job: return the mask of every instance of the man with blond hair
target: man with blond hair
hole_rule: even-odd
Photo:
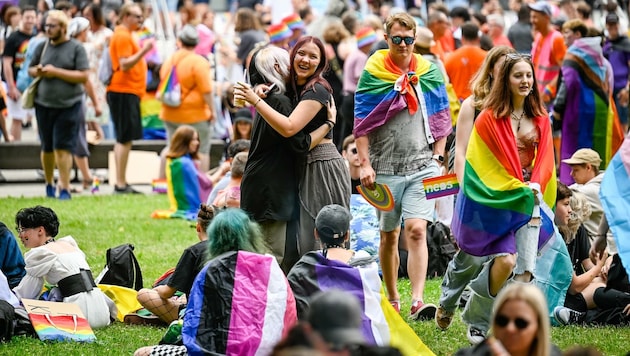
[[[428,259],[426,232],[427,222],[433,220],[435,203],[425,197],[422,181],[427,178],[437,176],[443,163],[446,138],[452,130],[448,99],[442,74],[436,66],[419,55],[413,53],[416,29],[416,23],[408,13],[398,13],[389,16],[385,24],[386,32],[384,36],[390,49],[376,51],[368,60],[358,83],[355,98],[354,132],[361,170],[360,175],[361,185],[368,189],[375,189],[375,183],[388,185],[391,190],[395,207],[390,211],[376,211],[380,221],[380,243],[379,254],[389,302],[400,311],[400,297],[397,287],[397,274],[399,266],[398,243],[401,225],[404,220],[405,232],[409,252],[408,267],[412,295],[410,316],[413,320],[434,318],[436,306],[423,301]]]

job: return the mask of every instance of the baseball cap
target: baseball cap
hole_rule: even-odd
[[[596,166],[600,165],[602,161],[598,153],[591,149],[587,148],[583,148],[578,150],[568,159],[561,160],[562,162],[570,165],[581,164],[591,164]]]
[[[605,18],[606,24],[614,24],[619,23],[619,18],[617,14],[613,13],[610,13],[606,15],[606,20]]]
[[[532,4],[528,4],[528,6],[531,10],[542,13],[546,15],[551,18],[552,16],[552,10],[551,6],[548,2],[544,1],[537,1],[536,3]]]
[[[292,36],[292,32],[286,24],[281,22],[277,24],[270,25],[267,30],[271,43],[275,43],[289,38]]]
[[[336,204],[331,204],[323,207],[319,212],[315,220],[315,227],[320,238],[324,243],[329,242],[334,239],[340,238],[346,234],[349,229],[350,221],[352,218],[348,209]]]
[[[178,37],[179,39],[184,45],[189,46],[195,46],[197,45],[199,41],[199,37],[196,28],[191,25],[185,25],[180,32]]]
[[[252,114],[249,108],[240,108],[236,113],[233,121],[234,123],[241,122],[245,122],[252,123]]]
[[[348,292],[336,289],[331,289],[316,294],[312,299],[307,314],[307,321],[310,323],[314,330],[318,332],[327,343],[338,347],[342,347],[350,345],[365,344],[365,338],[361,331],[362,317],[362,309],[357,298]]]
[[[357,31],[356,35],[357,43],[357,47],[360,48],[366,46],[371,45],[378,40],[378,39],[375,32],[372,28],[368,27],[364,27]]]

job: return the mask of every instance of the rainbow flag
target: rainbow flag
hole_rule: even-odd
[[[168,191],[168,183],[167,179],[153,179],[152,182],[152,192],[160,194],[166,194]]]
[[[600,192],[600,197],[605,215],[616,242],[619,256],[628,274],[630,275],[630,233],[630,221],[628,218],[628,211],[630,211],[630,134],[628,134],[620,148],[611,161],[605,172],[601,185]]]
[[[456,174],[451,174],[425,179],[423,183],[426,199],[434,199],[445,196],[456,194],[459,190],[459,183],[457,179]]]
[[[452,130],[448,97],[446,91],[443,77],[438,67],[421,56],[414,54],[411,60],[409,73],[403,73],[392,61],[387,50],[379,50],[369,57],[364,70],[359,80],[355,95],[354,126],[353,132],[356,137],[364,136],[385,123],[403,110],[408,109],[411,115],[421,109],[424,118],[428,118],[433,140],[438,140],[447,136]]]
[[[623,135],[619,122],[606,75],[606,69],[601,47],[598,38],[584,38],[576,41],[570,46],[564,59],[562,69],[563,81],[566,87],[567,95],[562,123],[561,160],[570,158],[573,153],[581,148],[591,148],[599,153],[602,162],[601,169],[606,167],[623,140]],[[568,185],[574,182],[570,174],[570,166],[561,162],[560,167],[560,180]]]
[[[353,294],[359,300],[364,312],[362,316],[362,331],[366,341],[371,345],[390,346],[398,348],[404,356],[434,355],[411,328],[393,308],[385,296],[378,270],[378,265],[370,256],[352,266],[338,261],[326,259],[319,251],[313,251],[305,254],[291,270],[287,277],[296,299],[298,314],[302,319],[308,309],[310,300],[315,293],[331,289],[340,289]]]
[[[166,169],[167,194],[170,204],[170,210],[157,210],[152,213],[151,218],[180,218],[190,220],[196,220],[199,207],[201,203],[201,190],[198,176],[198,172],[195,164],[189,155],[187,155],[177,158],[167,158]]]
[[[276,343],[282,339],[297,320],[295,300],[286,278],[273,256],[241,251],[232,251],[219,256],[209,261],[196,277],[189,295],[182,332],[183,341],[189,355],[223,354],[228,355],[269,355]]]
[[[472,255],[485,256],[503,252],[516,253],[515,232],[531,219],[535,201],[533,191],[524,180],[517,148],[509,117],[496,119],[490,110],[484,110],[475,122],[467,150],[464,176],[458,196],[451,228],[461,249]],[[539,248],[553,235],[553,211],[548,207],[555,206],[556,190],[556,181],[554,157],[551,133],[548,117],[541,117],[533,119],[539,133],[539,142],[533,167],[530,186],[539,186],[542,223],[539,240]]]
[[[144,27],[140,30],[135,32],[136,37],[137,35],[139,46],[143,47],[145,42],[150,41],[156,42],[155,34],[146,27]],[[144,57],[147,62],[156,63],[162,63],[158,52],[157,45],[155,45],[150,51],[146,53]]]

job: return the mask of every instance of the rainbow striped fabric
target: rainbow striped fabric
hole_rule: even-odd
[[[452,173],[447,175],[439,176],[423,180],[423,183],[426,199],[434,199],[439,198],[445,196],[456,194],[459,190],[459,183],[457,179],[456,174]]]
[[[404,356],[434,355],[433,353],[394,309],[385,296],[378,270],[378,266],[373,258],[368,258],[362,263],[354,263],[356,267],[338,261],[326,259],[320,252],[313,251],[305,254],[291,270],[287,277],[294,293],[300,318],[304,316],[308,308],[311,297],[317,292],[332,289],[340,289],[353,294],[358,298],[364,312],[362,316],[362,331],[366,341],[370,344],[383,346],[388,345],[398,348]]]
[[[628,134],[619,150],[613,158],[605,172],[601,185],[600,192],[600,197],[607,220],[616,242],[619,256],[628,274],[630,275],[630,238],[630,222],[628,219],[628,211],[630,211],[630,134]]]
[[[576,40],[569,49],[564,59],[562,69],[563,81],[566,87],[567,95],[562,123],[561,160],[569,158],[576,151],[581,148],[591,148],[599,153],[602,160],[602,170],[606,167],[623,140],[623,136],[609,87],[601,46],[597,37]],[[560,164],[560,180],[567,185],[574,182],[570,174],[570,166],[565,163]]]
[[[364,136],[385,123],[403,110],[408,109],[412,115],[421,110],[424,118],[428,118],[432,136],[436,140],[447,136],[452,130],[448,99],[442,74],[436,66],[421,56],[414,54],[411,60],[409,73],[403,73],[392,61],[387,50],[379,50],[368,59],[365,69],[360,77],[355,95],[354,128],[354,136],[359,137]]]
[[[182,332],[183,341],[189,355],[223,354],[228,355],[269,355],[272,349],[297,321],[297,316],[294,296],[284,274],[273,256],[242,251],[225,253],[209,261],[196,277],[189,296]]]
[[[151,218],[181,218],[189,220],[196,220],[198,211],[201,201],[201,190],[199,180],[197,174],[197,169],[195,164],[189,155],[187,155],[177,158],[168,158],[166,165],[167,194],[170,204],[170,210],[157,210],[152,213]]]
[[[29,313],[29,317],[34,328],[40,340],[47,341],[65,341],[94,342],[96,338],[86,319],[75,315],[49,315]]]
[[[535,201],[532,189],[523,180],[523,174],[516,144],[509,117],[496,119],[490,110],[484,110],[475,122],[467,150],[464,176],[458,196],[451,228],[461,249],[472,255],[483,256],[504,252],[516,253],[515,232],[531,219]],[[556,190],[556,181],[554,157],[550,125],[547,117],[538,117],[533,120],[539,132],[539,141],[530,182],[531,187],[539,186],[542,223],[539,240],[539,248],[553,235],[553,212],[549,207],[555,206]]]

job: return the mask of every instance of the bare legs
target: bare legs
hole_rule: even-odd
[[[116,171],[116,187],[123,188],[127,187],[126,175],[126,171],[128,160],[132,145],[132,142],[120,143],[117,142],[114,146],[114,151]]]

